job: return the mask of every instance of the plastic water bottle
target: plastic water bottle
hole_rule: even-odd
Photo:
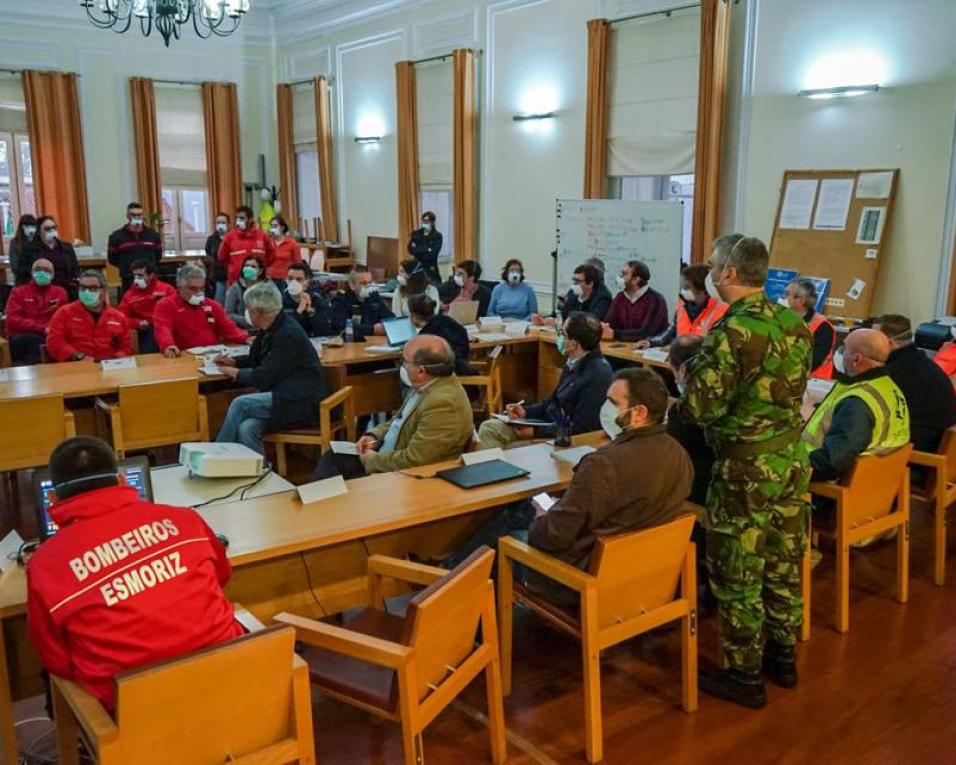
[[[563,334],[563,317],[562,312],[560,308],[555,308],[555,324],[557,334]]]
[[[354,342],[354,331],[353,320],[349,317],[346,322],[345,329],[344,339],[346,343],[350,343]]]

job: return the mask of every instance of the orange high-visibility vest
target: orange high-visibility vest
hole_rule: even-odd
[[[676,336],[689,335],[704,336],[709,332],[710,328],[720,320],[729,308],[729,304],[720,301],[710,296],[707,304],[693,321],[687,312],[685,301],[682,299],[678,301],[676,320]]]
[[[813,315],[807,323],[810,330],[814,335],[819,328],[824,324],[828,325],[831,329],[832,333],[832,337],[831,346],[827,355],[822,363],[816,368],[811,371],[811,377],[821,379],[832,379],[834,370],[833,357],[837,339],[837,334],[834,326],[825,316],[815,311]]]

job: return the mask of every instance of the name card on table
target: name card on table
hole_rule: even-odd
[[[654,361],[663,363],[668,361],[669,355],[668,351],[658,348],[652,348],[641,351],[642,357],[649,361]]]
[[[297,490],[300,499],[305,506],[348,493],[348,488],[344,479],[340,475],[327,479],[313,482],[299,486]]]
[[[464,465],[469,466],[495,460],[503,460],[507,461],[504,450],[500,448],[494,448],[461,454],[461,460]]]
[[[135,357],[125,357],[121,358],[104,360],[100,362],[102,371],[111,371],[123,369],[132,369],[137,368],[137,362]]]
[[[10,379],[9,372],[8,370],[0,369],[0,383],[4,382],[8,382]]]

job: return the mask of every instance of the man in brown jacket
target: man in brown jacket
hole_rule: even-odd
[[[459,457],[474,431],[472,410],[466,392],[454,375],[455,361],[454,351],[442,337],[424,335],[413,338],[403,349],[401,379],[410,389],[400,410],[388,421],[378,426],[356,442],[357,455],[334,454],[330,451],[323,455],[313,477],[316,481],[339,474],[348,479],[427,465]]]
[[[693,475],[690,459],[679,443],[667,434],[662,423],[668,404],[667,391],[661,379],[652,371],[642,368],[629,368],[617,372],[607,393],[607,400],[618,410],[617,422],[623,429],[613,442],[584,457],[576,467],[571,483],[564,495],[546,512],[532,504],[507,509],[471,539],[454,557],[465,556],[482,544],[494,545],[499,537],[510,534],[563,561],[582,569],[588,568],[591,552],[598,537],[662,525],[684,513],[684,503],[690,492]],[[558,603],[573,603],[576,597],[570,590],[542,578],[527,576],[527,585],[542,596]]]

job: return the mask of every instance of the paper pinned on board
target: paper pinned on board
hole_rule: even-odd
[[[854,300],[858,300],[866,287],[866,283],[861,279],[855,279],[847,293],[847,297]]]
[[[813,179],[790,179],[787,183],[779,218],[778,229],[809,229],[813,207],[816,196],[818,181]]]
[[[880,243],[885,222],[886,207],[864,207],[861,212],[856,241],[857,244],[878,244]]]
[[[820,190],[813,227],[817,230],[824,230],[841,231],[845,230],[854,186],[854,179],[824,179],[820,185]]]
[[[868,248],[865,252],[865,258],[868,259],[874,260],[877,258],[878,250],[875,248]]]
[[[856,194],[857,198],[888,199],[892,185],[893,175],[893,171],[879,171],[877,172],[860,173],[858,180]]]

